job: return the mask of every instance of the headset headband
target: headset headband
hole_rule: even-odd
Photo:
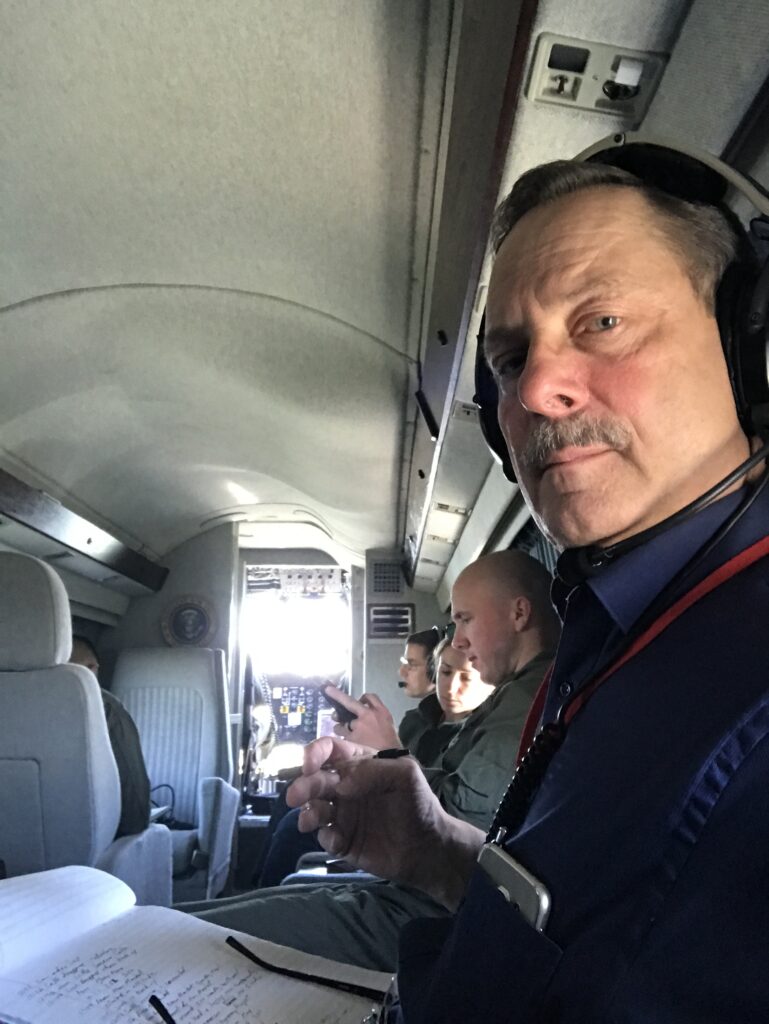
[[[758,184],[711,154],[655,136],[629,131],[608,136],[577,155],[575,161],[600,163],[620,168],[633,174],[647,184],[677,198],[720,207],[728,216],[734,228],[736,219],[726,207],[725,199],[730,188],[743,195],[759,214],[748,233],[740,226],[743,243],[756,253],[757,242],[769,237],[769,194]],[[717,317],[737,409],[746,432],[766,432],[769,414],[769,259],[761,260],[761,267],[738,256],[724,274],[717,294]],[[497,419],[498,390],[483,355],[484,317],[480,327],[476,360],[476,395],[482,432],[489,447],[510,480],[515,480],[512,464]]]
[[[769,193],[760,185],[710,153],[654,135],[646,135],[636,130],[610,136],[592,145],[573,158],[575,161],[604,163],[627,170],[646,182],[682,199],[720,206],[730,186],[743,194],[762,216],[769,218]],[[677,175],[683,169],[686,173],[686,181],[681,181]]]

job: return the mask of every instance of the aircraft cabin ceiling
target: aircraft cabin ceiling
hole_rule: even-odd
[[[635,126],[631,117],[539,103],[530,94],[533,63],[543,32],[664,55],[666,66],[642,128],[722,150],[765,80],[769,27],[765,0],[614,0],[226,0],[6,0],[0,13],[0,466],[152,558],[218,521],[241,520],[241,542],[258,547],[323,546],[342,562],[361,562],[366,548],[403,546],[417,589],[445,591],[458,570],[489,544],[496,517],[521,524],[520,499],[483,446],[472,405],[473,342],[483,309],[490,265],[484,251],[493,202],[524,169],[544,160],[573,155],[605,135]],[[413,394],[421,384],[435,425],[418,413]]]
[[[8,0],[0,12],[0,234],[3,238],[0,281],[0,465],[136,547],[158,557],[211,522],[231,516],[314,521],[356,559],[368,548],[397,544],[398,512],[428,259],[432,210],[443,172],[440,164],[453,5],[405,0],[196,0]]]

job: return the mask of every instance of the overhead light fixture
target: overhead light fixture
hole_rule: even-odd
[[[245,505],[258,504],[259,499],[250,491],[234,481],[228,481],[226,486],[232,496],[238,504]]]

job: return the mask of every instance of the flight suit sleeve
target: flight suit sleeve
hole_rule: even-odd
[[[401,744],[413,754],[421,737],[429,727],[429,723],[420,713],[418,709],[411,709],[405,713],[398,727],[398,733]]]
[[[129,713],[118,699],[106,691],[102,691],[105,713],[110,740],[119,775],[121,792],[121,814],[116,837],[139,833],[148,827],[150,816],[150,786],[137,728]]]
[[[513,774],[518,744],[530,703],[530,696],[512,682],[504,686],[504,692],[491,696],[494,707],[475,731],[469,749],[452,771],[441,768],[425,769],[425,774],[431,788],[447,812],[484,830],[488,829],[495,811]]]
[[[474,712],[445,751],[439,768],[425,769],[427,780],[447,812],[484,830],[488,829],[498,805],[513,775],[520,739],[532,702],[554,656],[552,651],[544,650],[537,655],[512,679],[498,687],[485,704]]]

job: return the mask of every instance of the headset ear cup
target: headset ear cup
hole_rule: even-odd
[[[428,678],[432,684],[436,684],[436,662],[434,656],[433,651],[430,651],[427,656],[426,661],[426,670]]]
[[[748,430],[750,422],[750,410],[745,399],[744,382],[742,374],[741,345],[743,333],[741,322],[754,281],[754,276],[742,261],[735,261],[728,266],[719,284],[716,295],[715,310],[717,323],[739,420],[744,429]]]
[[[475,393],[474,400],[479,408],[479,423],[485,441],[495,459],[500,462],[506,478],[512,482],[516,480],[510,456],[498,422],[498,390],[492,374],[485,360],[483,345],[485,318],[485,313],[478,333],[475,366]]]
[[[760,271],[755,261],[744,260],[732,263],[727,269],[718,288],[716,299],[716,315],[738,415],[742,427],[750,437],[757,432],[765,433],[766,408],[769,401],[769,367],[767,363],[767,322],[769,318],[769,260]]]

